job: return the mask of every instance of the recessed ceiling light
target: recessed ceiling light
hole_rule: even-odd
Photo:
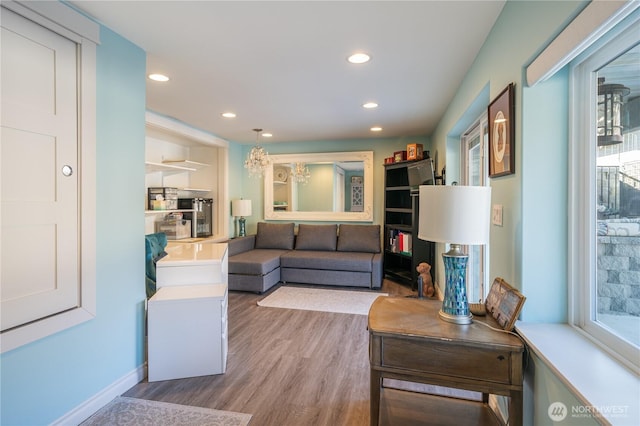
[[[261,135],[264,137],[269,138],[273,136],[271,133],[262,133]]]
[[[362,105],[362,107],[368,109],[377,108],[378,106],[378,104],[374,102],[367,102]]]
[[[370,130],[374,132],[378,132],[382,131],[382,127],[378,126],[373,126],[375,127],[371,127]]]
[[[359,52],[348,57],[348,61],[351,63],[358,64],[366,63],[370,60],[370,56],[365,53]]]
[[[160,82],[165,82],[169,81],[169,77],[165,76],[167,75],[159,74],[150,74],[148,77],[149,79]]]
[[[236,116],[236,114],[232,112],[225,112],[221,114],[222,117],[227,118],[235,118]]]

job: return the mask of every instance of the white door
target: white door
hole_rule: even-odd
[[[3,8],[1,19],[1,123],[0,146],[0,268],[1,330],[5,330],[79,306],[79,244],[78,163],[77,130],[77,99],[78,93],[76,43]]]

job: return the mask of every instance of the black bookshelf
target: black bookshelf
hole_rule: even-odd
[[[419,193],[409,185],[408,166],[419,162],[408,162],[385,164],[384,231],[385,235],[384,250],[384,275],[395,281],[409,286],[413,289],[417,289],[417,281],[418,275],[416,268],[419,263],[426,262],[432,266],[431,273],[433,279],[435,272],[434,258],[435,254],[435,243],[418,239]]]

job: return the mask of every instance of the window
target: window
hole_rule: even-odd
[[[487,181],[487,164],[486,147],[488,140],[488,131],[486,113],[461,137],[462,185],[483,186]],[[485,246],[477,245],[473,246],[464,246],[464,250],[469,256],[467,271],[467,290],[468,300],[472,303],[483,301],[488,291],[487,280],[488,269],[486,265]]]
[[[638,357],[640,345],[640,39],[636,28],[627,24],[627,29],[620,29],[572,63],[572,136],[570,142],[571,163],[570,180],[570,212],[571,224],[570,245],[572,300],[569,320],[634,369],[640,368]]]

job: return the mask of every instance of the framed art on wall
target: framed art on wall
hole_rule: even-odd
[[[489,177],[493,178],[510,174],[515,172],[514,138],[515,132],[514,95],[515,97],[514,84],[510,83],[490,104],[488,108],[489,127]]]

